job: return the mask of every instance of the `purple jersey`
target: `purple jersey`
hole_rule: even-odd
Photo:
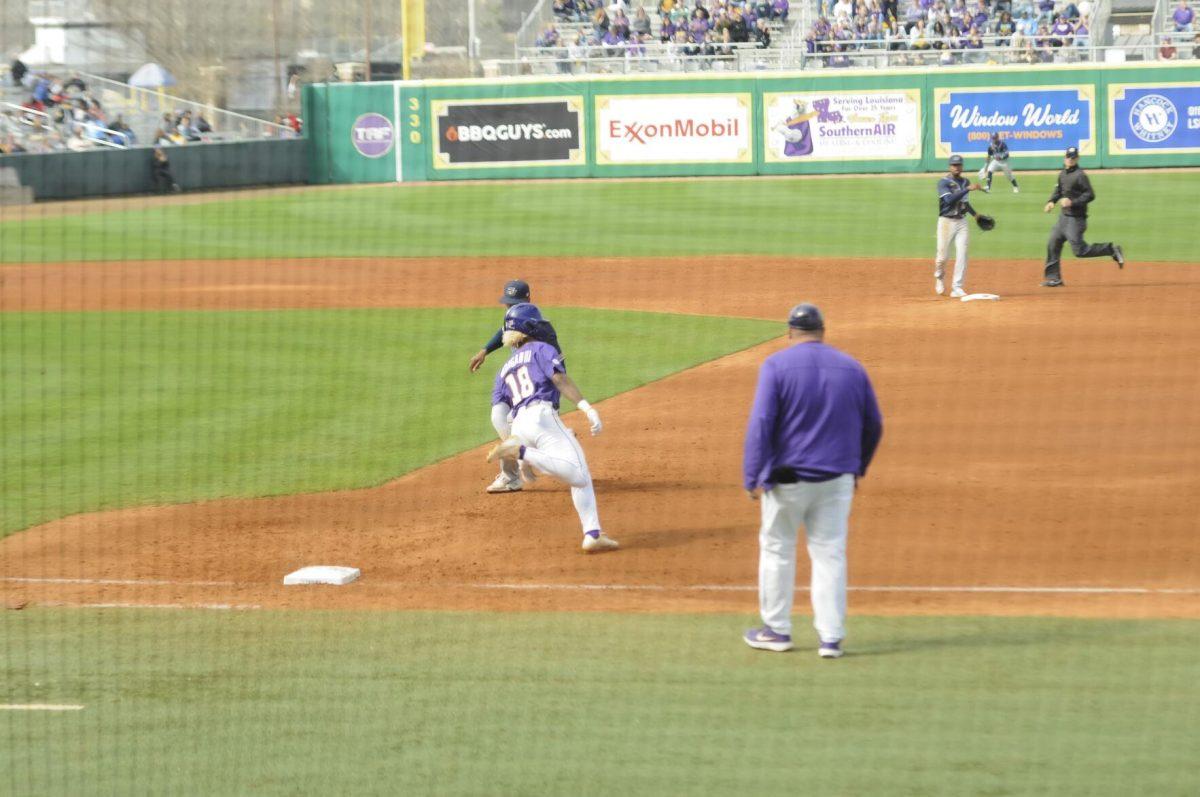
[[[558,409],[561,395],[552,380],[553,373],[566,373],[562,355],[551,345],[537,341],[530,341],[516,350],[497,374],[492,395],[492,404],[507,404],[515,411],[532,401],[547,401]]]

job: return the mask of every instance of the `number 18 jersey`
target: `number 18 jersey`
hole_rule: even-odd
[[[549,344],[531,340],[516,350],[497,374],[492,395],[492,404],[508,404],[515,411],[531,401],[548,401],[557,409],[560,401],[560,394],[552,380],[553,373],[566,373],[562,354]]]

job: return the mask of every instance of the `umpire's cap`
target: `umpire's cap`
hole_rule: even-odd
[[[802,303],[795,306],[789,313],[788,324],[790,328],[806,331],[817,331],[824,330],[824,320],[819,308],[812,304]]]
[[[953,166],[955,165],[962,166],[964,162],[961,155],[951,155],[948,161],[948,165]]]
[[[1065,157],[1072,159],[1078,159],[1079,155],[1079,151],[1077,147],[1073,146],[1067,148],[1065,152]]]
[[[522,280],[512,280],[505,283],[503,294],[499,301],[501,303],[510,306],[523,303],[528,303],[530,300],[530,287],[528,283]]]

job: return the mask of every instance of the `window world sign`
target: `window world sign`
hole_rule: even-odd
[[[935,149],[939,158],[954,154],[985,154],[991,134],[1000,132],[1014,155],[1060,155],[1066,147],[1077,146],[1082,155],[1095,155],[1095,92],[1092,86],[1047,87],[1043,86],[1012,86],[988,88],[939,88],[934,91],[935,117]]]
[[[1109,151],[1113,154],[1149,154],[1200,153],[1200,84],[1196,83],[1154,84],[1112,84],[1108,88],[1110,129],[1109,134]]]

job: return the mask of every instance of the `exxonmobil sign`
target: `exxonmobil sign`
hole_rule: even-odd
[[[744,163],[752,161],[751,96],[747,94],[602,96],[596,97],[597,161],[602,164],[705,163]]]
[[[582,126],[582,98],[533,98],[510,102],[489,100],[434,101],[431,108],[436,121],[435,168],[578,164],[584,161]]]

